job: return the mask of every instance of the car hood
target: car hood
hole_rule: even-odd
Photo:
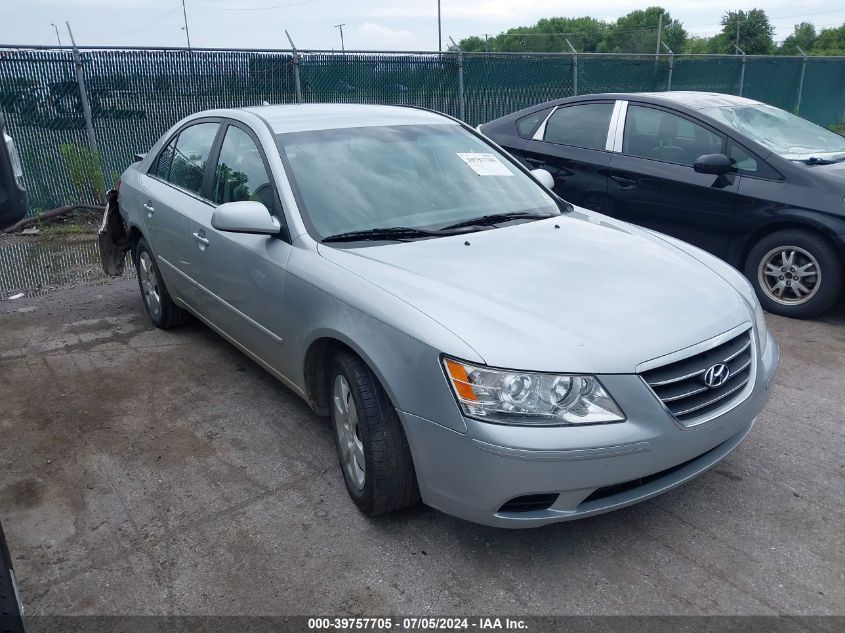
[[[559,217],[464,235],[369,247],[347,248],[319,245],[321,255],[428,315],[472,347],[488,365],[522,370],[605,373],[633,373],[638,364],[704,341],[752,319],[749,306],[726,280],[684,251],[630,225],[578,210]]]
[[[806,166],[809,172],[821,176],[828,181],[839,186],[841,191],[845,191],[845,161],[828,165],[810,165]]]

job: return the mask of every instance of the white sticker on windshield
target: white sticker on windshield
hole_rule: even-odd
[[[511,176],[514,174],[495,155],[488,153],[456,153],[462,160],[480,176]]]

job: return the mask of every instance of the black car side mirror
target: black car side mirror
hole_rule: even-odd
[[[721,175],[730,172],[732,166],[729,157],[724,154],[707,154],[699,157],[695,160],[694,167],[695,172],[704,174]]]

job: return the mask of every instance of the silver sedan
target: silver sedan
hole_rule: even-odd
[[[222,335],[333,422],[340,465],[350,497],[365,514],[376,515],[422,502],[478,523],[508,527],[534,526],[596,514],[641,501],[688,481],[719,462],[745,438],[768,398],[779,354],[749,282],[729,265],[680,241],[570,205],[551,192],[548,172],[530,172],[476,131],[444,115],[415,108],[347,105],[291,105],[208,111],[181,120],[121,176],[119,192],[111,192],[100,239],[107,271],[120,272],[125,250],[133,254],[145,308],[156,327],[172,328],[195,316]]]

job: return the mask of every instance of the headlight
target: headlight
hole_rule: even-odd
[[[768,332],[764,312],[759,302],[755,296],[755,323],[758,334],[761,353],[766,349],[768,341]]]
[[[621,422],[625,420],[625,415],[594,376],[581,375],[551,374],[493,369],[444,358],[444,364],[449,382],[465,415],[485,421],[508,424],[546,426]]]

